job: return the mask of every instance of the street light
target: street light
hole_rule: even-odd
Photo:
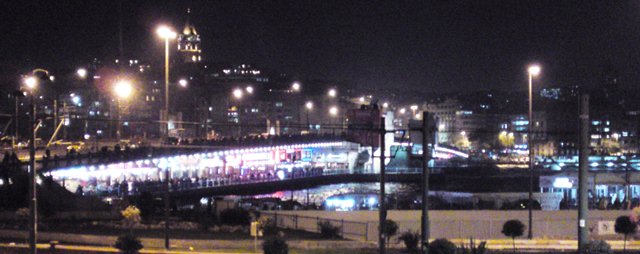
[[[329,112],[332,116],[336,116],[338,113],[338,108],[336,106],[332,106],[329,111]]]
[[[45,74],[45,76],[49,76],[49,72],[47,70],[39,69],[34,69],[29,76],[24,79],[25,87],[30,90],[31,111],[30,114],[31,122],[29,125],[30,136],[29,149],[29,206],[30,213],[29,222],[30,227],[29,234],[29,243],[30,253],[34,254],[38,252],[36,246],[37,240],[37,185],[35,161],[35,147],[36,131],[35,129],[37,120],[36,111],[36,107],[34,97],[34,93],[38,86],[39,81],[36,75],[39,71]]]
[[[165,97],[164,114],[161,114],[161,122],[166,121],[163,129],[167,135],[168,133],[169,101],[169,40],[177,37],[177,34],[170,28],[166,26],[161,26],[157,29],[157,33],[159,37],[165,40]]]
[[[121,132],[122,112],[122,108],[121,101],[124,100],[128,99],[131,95],[133,90],[132,86],[130,82],[126,80],[120,80],[115,84],[114,89],[115,94],[117,98],[117,105],[118,117],[117,128],[116,132],[117,138],[119,141],[121,138]]]
[[[295,81],[292,85],[292,90],[296,92],[299,91],[300,91],[301,85],[300,87],[300,83],[296,82]]]
[[[251,86],[247,86],[245,90],[248,92],[246,93],[252,94],[254,90],[255,89]]]
[[[242,89],[238,88],[236,88],[233,92],[233,96],[237,99],[241,99],[243,95],[243,93]],[[252,92],[252,89],[251,90]]]
[[[84,68],[80,68],[76,71],[76,75],[82,79],[86,78],[87,74],[87,70]]]
[[[307,127],[308,129],[312,128],[310,126],[309,114],[310,112],[313,108],[313,102],[311,101],[307,101],[305,105],[306,109],[306,115]]]
[[[188,81],[185,79],[180,79],[178,83],[180,86],[184,88],[185,87],[188,85]]]
[[[334,98],[332,97],[336,97],[337,93],[336,89],[333,89],[333,88],[328,91],[328,96]]]
[[[411,111],[412,109],[412,115],[415,116],[416,114],[416,110],[417,112],[418,106],[416,105],[412,105],[413,106],[410,106]]]
[[[533,126],[532,107],[532,95],[533,77],[538,75],[541,71],[541,67],[537,65],[533,65],[528,68],[529,91],[528,95],[529,99],[528,116],[528,125],[527,144],[529,152],[529,189],[528,212],[529,219],[528,230],[528,238],[532,239],[533,236],[532,231],[532,224],[533,220],[532,217],[533,195],[533,177],[534,159],[532,143],[532,130]]]
[[[388,102],[385,102],[382,104],[383,108],[388,108],[389,104]]]
[[[406,108],[401,108],[400,110],[399,108],[399,112],[402,116],[403,115],[406,113]]]

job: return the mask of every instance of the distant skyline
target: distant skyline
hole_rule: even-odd
[[[279,70],[293,75],[315,79],[339,80],[360,88],[368,87],[381,89],[402,88],[432,92],[473,91],[490,89],[509,90],[526,90],[526,66],[534,62],[542,65],[542,75],[536,83],[540,86],[586,85],[592,87],[604,84],[604,70],[611,69],[617,71],[619,84],[626,88],[636,88],[640,81],[640,1],[487,1],[196,1],[122,1],[125,56],[161,61],[163,44],[154,34],[157,24],[169,24],[179,31],[184,26],[187,6],[192,9],[192,20],[201,35],[204,60],[212,62],[253,63],[265,68]],[[7,1],[0,4],[4,11],[0,41],[0,66],[2,74],[31,66],[66,66],[73,68],[94,58],[111,59],[118,55],[118,1],[92,1]]]

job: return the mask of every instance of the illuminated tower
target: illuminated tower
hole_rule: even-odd
[[[182,32],[178,37],[178,51],[184,63],[197,63],[202,61],[201,53],[200,36],[194,26],[190,22],[190,7],[187,10],[187,20],[184,28]]]

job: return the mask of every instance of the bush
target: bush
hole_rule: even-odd
[[[621,216],[616,219],[614,228],[616,233],[625,235],[624,236],[624,242],[623,253],[626,253],[626,243],[629,235],[631,235],[635,233],[637,228],[637,224],[632,221],[631,220],[629,216]]]
[[[263,244],[263,248],[264,254],[287,254],[288,252],[288,246],[285,240],[281,237],[272,237],[265,240],[264,240]]]
[[[601,240],[591,240],[586,244],[585,249],[585,254],[612,254],[611,246],[605,241]]]
[[[317,223],[320,230],[320,232],[323,238],[328,238],[326,239],[335,238],[340,238],[340,234],[339,233],[341,230],[341,228],[333,225],[328,221],[321,221]]]
[[[258,219],[259,226],[262,231],[264,235],[275,235],[277,232],[277,227],[275,222],[272,218],[264,216]]]
[[[455,245],[450,241],[446,239],[436,239],[429,244],[429,253],[432,254],[456,254],[457,249]]]
[[[118,249],[122,252],[120,253],[129,254],[133,254],[138,253],[139,250],[143,248],[143,246],[138,238],[131,234],[126,234],[124,235],[119,236],[114,246],[114,247]]]
[[[476,246],[472,237],[470,240],[469,238],[469,243],[468,248],[463,244],[462,244],[460,249],[462,254],[482,254],[486,253],[486,241],[485,241],[480,242],[480,244]]]
[[[405,246],[408,251],[413,251],[417,249],[418,244],[420,241],[420,234],[416,232],[407,231],[407,232],[402,233],[398,239],[399,240],[404,242]]]
[[[512,238],[513,250],[514,254],[516,250],[515,245],[515,238],[523,235],[524,231],[524,225],[521,221],[517,220],[510,220],[505,222],[503,226],[502,232],[504,235]]]
[[[396,234],[398,230],[398,226],[396,222],[392,220],[388,219],[384,221],[384,233],[386,240],[387,238],[387,243],[389,243],[390,239]]]
[[[227,209],[223,210],[220,214],[220,219],[222,224],[231,225],[243,225],[241,226],[249,225],[251,221],[250,217],[249,212],[241,208],[235,208],[231,209]]]

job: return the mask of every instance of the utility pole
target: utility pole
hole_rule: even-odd
[[[165,183],[164,204],[165,228],[164,236],[165,234],[165,248],[166,250],[170,249],[169,231],[170,231],[169,223],[170,211],[170,202],[169,198],[170,198],[169,192],[170,188],[170,169],[168,168],[166,169],[165,170]]]
[[[422,254],[428,254],[428,249],[430,233],[428,212],[429,208],[429,176],[430,172],[428,167],[428,163],[431,158],[430,151],[428,147],[429,137],[432,134],[429,130],[429,113],[425,111],[423,113],[422,140],[422,151],[423,155],[422,164],[422,206],[421,229],[421,236]]]
[[[580,98],[580,112],[579,117],[580,121],[579,164],[579,183],[578,187],[579,191],[578,196],[579,205],[578,218],[578,253],[585,253],[585,248],[588,241],[588,231],[587,227],[588,213],[588,191],[589,151],[589,145],[590,141],[589,130],[590,125],[589,120],[589,94],[583,94]]]
[[[385,137],[386,132],[385,127],[385,117],[382,117],[380,124],[380,186],[379,209],[379,254],[385,254],[385,243],[386,235],[384,234],[385,230],[385,223],[387,214],[385,200]]]
[[[30,133],[29,150],[30,159],[29,164],[29,203],[30,213],[29,222],[30,226],[29,237],[29,245],[31,254],[37,254],[37,247],[36,249],[37,240],[37,183],[36,179],[37,175],[35,171],[35,147],[36,131],[35,129],[37,122],[35,102],[33,92],[32,90],[30,96],[31,106],[31,113],[29,129]]]

